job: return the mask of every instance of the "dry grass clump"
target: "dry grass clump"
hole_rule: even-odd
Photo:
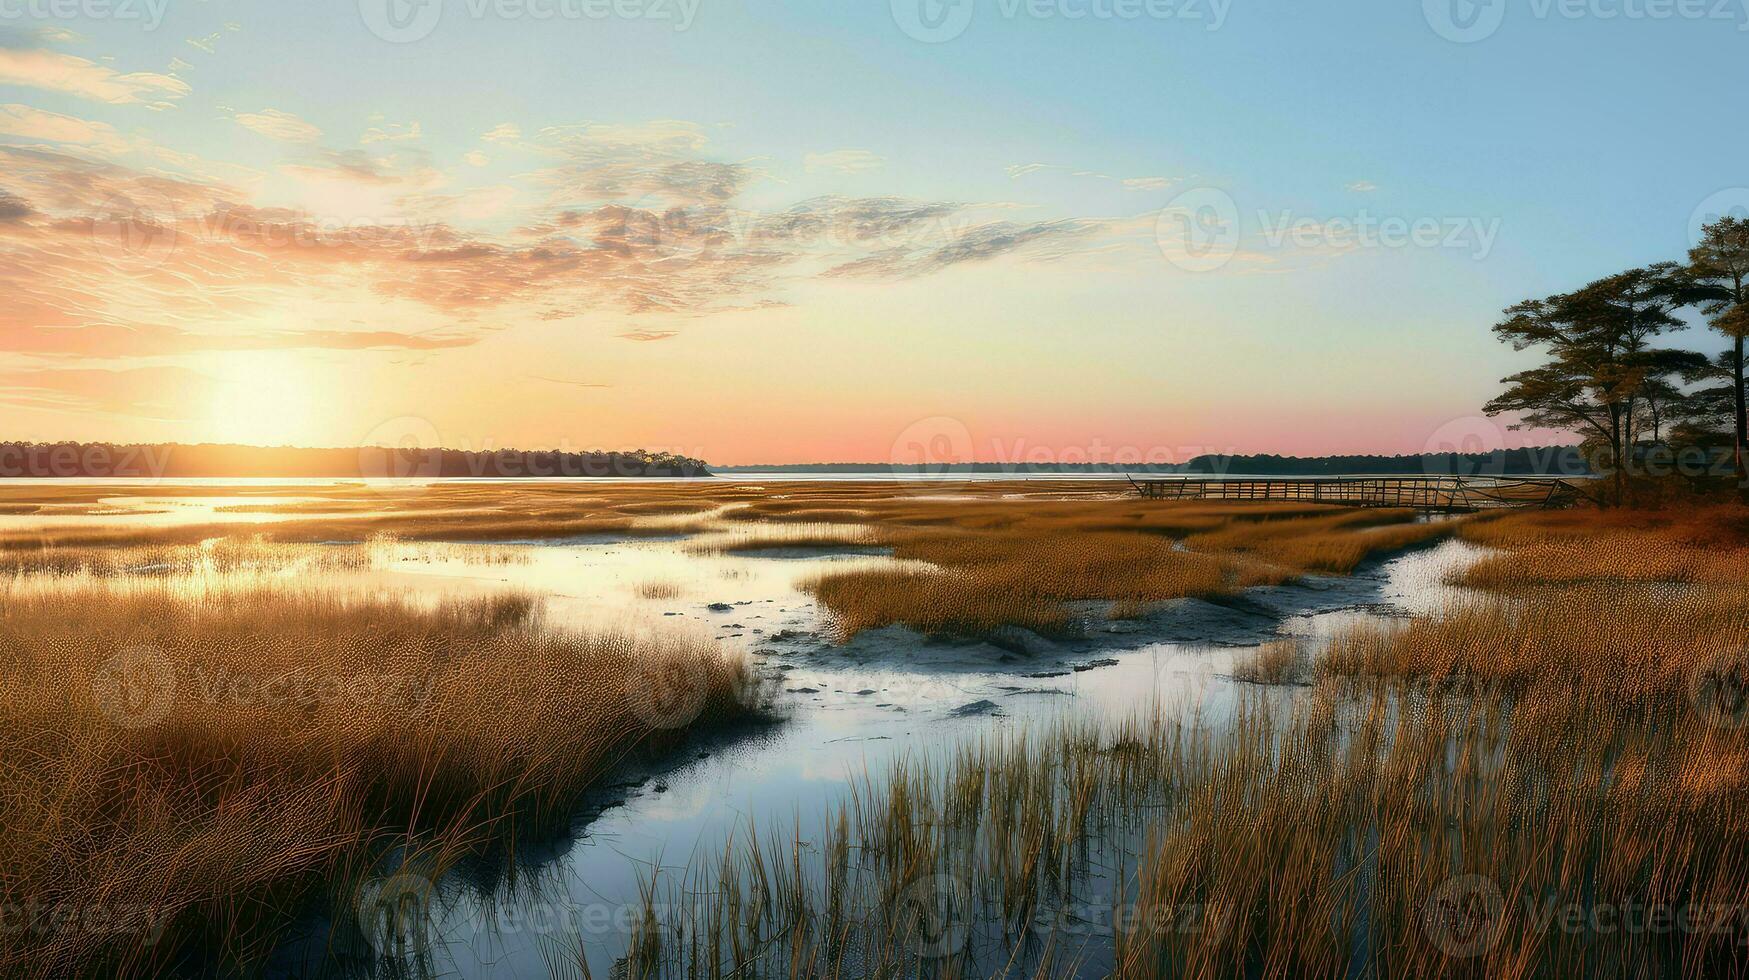
[[[1715,655],[1749,648],[1749,587],[1701,591],[1673,586],[1616,585],[1546,589],[1530,598],[1477,598],[1446,609],[1440,615],[1413,619],[1392,627],[1366,627],[1337,636],[1320,664],[1327,673],[1346,676],[1407,677],[1504,686],[1515,690],[1552,679],[1568,685],[1581,683],[1612,690],[1624,699],[1644,704],[1682,696],[1694,668]]]
[[[1419,545],[1447,535],[1455,529],[1456,522],[1405,523],[1414,515],[1398,511],[1351,511],[1346,513],[1268,522],[1234,522],[1219,529],[1186,537],[1185,546],[1201,551],[1243,553],[1292,568],[1329,574],[1350,574],[1366,557]]]
[[[738,554],[779,549],[829,549],[878,547],[886,543],[887,537],[880,528],[865,525],[810,522],[794,522],[769,525],[735,526],[723,531],[703,535],[689,543],[688,550],[694,553],[711,555]]]
[[[1089,725],[988,735],[941,760],[902,759],[831,815],[817,840],[749,832],[722,856],[646,893],[649,908],[625,964],[626,975],[953,976],[1111,977],[1725,975],[1745,967],[1740,917],[1694,929],[1589,929],[1584,915],[1682,914],[1710,924],[1716,910],[1735,916],[1749,878],[1749,820],[1740,763],[1723,782],[1692,775],[1705,733],[1693,725],[1623,727],[1570,745],[1559,764],[1514,736],[1503,696],[1418,695],[1386,683],[1355,695],[1322,686],[1289,717],[1248,701],[1230,727],[1217,732],[1156,717],[1101,731]],[[1602,706],[1594,701],[1576,705],[1579,719]]]
[[[1447,534],[1453,524],[1413,524],[1410,511],[1356,511],[1276,505],[1155,504],[1137,509],[1111,501],[1002,501],[991,503],[897,501],[872,517],[899,558],[929,563],[941,571],[900,573],[879,569],[829,573],[805,585],[835,617],[841,635],[897,622],[928,632],[980,634],[1005,624],[1045,630],[1061,629],[1075,620],[1074,602],[1110,602],[1118,615],[1135,615],[1152,603],[1176,598],[1227,595],[1252,586],[1279,584],[1309,573],[1346,574],[1368,556],[1397,550]]]
[[[7,976],[154,975],[190,949],[219,950],[231,969],[247,969],[309,888],[366,864],[390,843],[454,852],[507,832],[517,821],[550,819],[633,745],[680,728],[743,715],[746,668],[701,637],[566,632],[542,623],[531,600],[510,596],[415,608],[396,601],[291,590],[211,590],[193,602],[168,591],[91,589],[9,594],[0,617],[0,861],[0,906],[48,911],[74,923],[117,920],[106,932],[64,926],[13,931],[0,946],[0,972]]]
[[[95,525],[88,527],[44,528],[0,534],[0,552],[76,548],[112,548],[154,545],[192,544],[221,537],[257,538],[281,542],[360,542],[384,536],[413,540],[459,542],[542,541],[596,535],[655,535],[669,531],[644,525],[629,517],[604,517],[531,514],[511,516],[463,511],[440,514],[414,512],[386,515],[372,514],[355,518],[330,517],[251,523],[216,522],[169,525]]]
[[[367,570],[376,565],[404,562],[428,563],[461,560],[476,564],[514,564],[528,561],[527,552],[513,547],[473,544],[402,542],[384,535],[363,543],[318,544],[274,541],[259,535],[210,538],[197,543],[103,547],[85,546],[0,550],[0,574],[39,580],[80,576],[101,579],[152,578],[195,576],[222,583],[228,578],[305,576]]]
[[[790,522],[852,524],[864,522],[870,515],[868,510],[842,507],[797,506],[795,501],[781,499],[752,502],[735,508],[728,516],[738,520],[751,520],[783,523]]]
[[[1068,609],[1030,589],[1019,575],[1006,580],[991,576],[976,576],[929,570],[875,569],[823,574],[803,584],[826,608],[833,633],[846,639],[863,630],[901,623],[929,634],[979,636],[1009,625],[1045,632],[1056,632],[1066,627],[1071,617]]]
[[[637,584],[635,591],[641,598],[656,600],[676,599],[683,594],[683,589],[678,583],[662,580],[653,580]]]
[[[352,571],[370,567],[372,557],[368,550],[356,547],[279,543],[254,538],[215,538],[192,544],[140,545],[124,547],[51,547],[0,551],[0,575],[57,577],[83,575],[99,578],[209,574],[219,576],[295,571],[313,573],[328,571]]]
[[[1286,684],[1299,683],[1308,671],[1309,664],[1301,649],[1298,640],[1284,639],[1264,643],[1238,661],[1233,668],[1233,678],[1244,682],[1267,684]]]
[[[1548,585],[1625,582],[1727,585],[1749,579],[1749,508],[1731,505],[1664,511],[1619,510],[1516,513],[1467,525],[1462,533],[1466,539],[1508,550],[1473,566],[1461,582],[1472,587],[1503,591]]]

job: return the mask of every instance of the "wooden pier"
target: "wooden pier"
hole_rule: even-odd
[[[1504,477],[1383,475],[1377,476],[1285,477],[1236,477],[1202,476],[1131,478],[1130,482],[1144,499],[1285,501],[1367,507],[1395,507],[1449,513],[1501,508],[1553,508],[1569,506],[1587,496],[1574,481],[1552,477]]]

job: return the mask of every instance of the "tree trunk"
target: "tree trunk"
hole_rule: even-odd
[[[1746,412],[1745,395],[1745,368],[1744,364],[1745,338],[1740,334],[1734,341],[1733,386],[1735,417],[1735,467],[1740,498],[1749,504],[1749,460],[1746,456],[1746,446],[1749,442],[1749,416]]]
[[[1623,438],[1623,422],[1620,409],[1612,405],[1611,412],[1611,432],[1610,436],[1612,456],[1611,463],[1614,485],[1613,506],[1621,506],[1625,496],[1625,465],[1622,454]]]

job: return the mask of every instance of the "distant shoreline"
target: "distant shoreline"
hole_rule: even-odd
[[[702,460],[671,454],[640,451],[614,452],[579,452],[507,449],[477,452],[437,448],[372,446],[341,448],[265,447],[228,444],[194,444],[31,443],[0,441],[0,479],[301,479],[460,478],[499,479],[707,477],[712,474]]]
[[[1391,456],[1352,454],[1311,457],[1282,456],[1269,454],[1199,456],[1183,463],[995,463],[991,462],[920,464],[870,463],[830,463],[712,466],[716,475],[863,475],[920,476],[983,475],[1046,476],[1050,475],[1103,476],[1120,479],[1126,476],[1371,476],[1410,475],[1519,476],[1594,476],[1595,472],[1576,446],[1545,446],[1480,453],[1433,453]]]
[[[1597,475],[1577,446],[1544,446],[1480,453],[1434,453],[1390,456],[1354,454],[1308,457],[1270,455],[1201,455],[1183,463],[1012,463],[990,462],[924,464],[866,463],[821,463],[712,466],[699,459],[661,452],[576,452],[507,449],[488,451],[367,446],[343,448],[266,447],[220,444],[25,443],[0,441],[0,479],[122,480],[209,479],[591,479],[789,477],[977,478],[1016,477],[1111,478],[1177,476],[1280,477],[1416,475],[1589,477]]]

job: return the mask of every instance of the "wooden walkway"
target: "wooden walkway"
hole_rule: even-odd
[[[1549,508],[1569,506],[1586,496],[1575,482],[1555,477],[1376,476],[1290,477],[1221,477],[1189,476],[1129,479],[1143,499],[1165,499],[1284,501],[1368,507],[1399,507],[1448,513],[1512,507]]]

